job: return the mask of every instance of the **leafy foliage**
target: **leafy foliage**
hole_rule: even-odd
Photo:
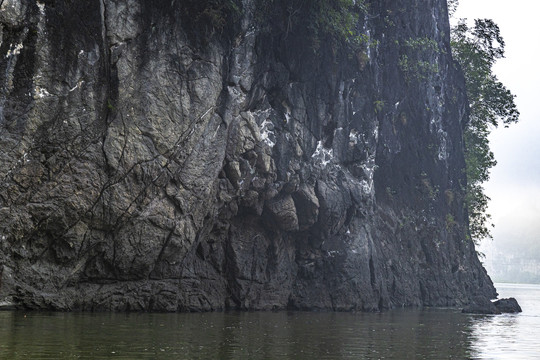
[[[240,0],[183,0],[180,4],[182,15],[182,19],[190,29],[198,31],[204,38],[208,38],[217,33],[222,34],[226,29],[239,20],[240,15],[242,12],[242,5]]]
[[[366,0],[257,0],[255,4],[255,18],[264,31],[282,33],[286,36],[292,32],[298,32],[307,35],[313,49],[318,50],[322,41],[334,44],[344,45],[350,49],[357,50],[367,43],[368,37],[359,30],[360,16],[367,12]],[[209,38],[215,34],[222,34],[233,29],[240,19],[243,12],[249,10],[243,8],[242,0],[183,0],[180,5],[182,9],[182,18],[188,27],[194,30],[204,38]]]
[[[432,60],[433,54],[437,54],[440,53],[437,42],[432,39],[425,37],[420,37],[418,38],[410,38],[405,40],[402,48],[404,52],[401,54],[398,65],[408,82],[413,80],[424,81],[439,71],[438,67],[438,63]]]
[[[365,13],[367,9],[364,0],[259,0],[258,6],[259,16],[263,23],[282,23],[281,30],[287,34],[300,28],[307,28],[314,51],[319,48],[321,40],[329,40],[343,44],[355,50],[367,42],[367,36],[359,31],[358,27],[360,15]]]
[[[470,28],[463,19],[452,30],[452,49],[453,55],[463,69],[466,81],[466,89],[470,107],[469,121],[464,132],[467,183],[466,194],[466,205],[468,210],[471,236],[476,243],[485,238],[491,238],[489,226],[491,216],[486,211],[490,199],[485,193],[482,184],[489,179],[490,170],[496,163],[494,156],[490,149],[488,136],[493,128],[501,123],[506,126],[519,120],[519,113],[514,101],[514,96],[497,78],[492,72],[492,68],[495,62],[504,56],[504,41],[500,33],[500,29],[491,19],[476,19],[474,27]]]
[[[356,28],[359,21],[359,15],[367,10],[363,1],[347,0],[313,0],[308,2],[310,3],[310,15],[316,26],[314,30],[320,32],[330,35],[333,39],[344,41],[354,47],[362,45],[366,39],[364,34],[359,34]]]
[[[449,15],[452,16],[453,16],[456,11],[459,4],[459,0],[447,0]]]

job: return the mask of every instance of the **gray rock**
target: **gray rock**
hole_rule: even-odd
[[[294,201],[290,195],[285,195],[279,198],[275,198],[267,202],[267,208],[270,214],[273,218],[277,227],[285,231],[293,231],[298,230],[298,221],[297,212]]]
[[[471,304],[463,308],[462,313],[481,314],[490,314],[513,313],[518,313],[523,311],[515,298],[500,299],[496,301],[490,301],[482,297],[476,297]]]
[[[472,303],[463,308],[462,311],[463,313],[476,314],[501,314],[501,312],[495,304],[490,300],[483,297],[477,297],[473,299]]]
[[[504,299],[500,299],[494,302],[494,304],[498,310],[502,313],[518,313],[523,311],[515,298],[506,298]]]
[[[320,205],[314,189],[306,184],[302,184],[300,188],[297,192],[293,194],[293,197],[298,216],[298,220],[299,224],[301,230],[307,230],[312,226],[318,221],[319,209]]]
[[[467,216],[464,210],[462,121],[466,121],[465,81],[451,58],[446,1],[436,0],[421,8],[411,1],[370,1],[370,16],[361,16],[359,26],[369,39],[355,54],[338,44],[314,38],[305,16],[285,27],[279,15],[261,27],[255,0],[238,1],[240,13],[221,13],[226,21],[221,25],[202,7],[216,2],[127,0],[37,2],[28,0],[0,1],[0,82],[0,304],[13,307],[66,310],[205,311],[223,309],[300,309],[373,310],[405,306],[462,306],[496,297],[494,286],[477,257],[472,241],[467,237]],[[413,60],[438,64],[438,70],[416,79],[398,67],[401,53]],[[407,39],[420,37],[432,39],[440,50],[415,52],[402,47]],[[272,10],[279,14],[287,1],[277,1]],[[450,213],[456,225],[449,229],[445,221]],[[444,200],[451,191],[453,202]]]

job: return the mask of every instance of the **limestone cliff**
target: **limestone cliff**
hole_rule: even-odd
[[[37,0],[0,0],[0,302],[5,306],[47,309],[185,311],[228,309],[307,309],[370,310],[406,306],[462,306],[477,298],[495,298],[495,291],[468,238],[463,189],[465,184],[462,133],[467,106],[462,75],[451,58],[446,0],[372,0],[358,26],[364,35],[364,47],[354,53],[322,39],[315,45],[307,27],[278,17],[263,27],[257,0],[245,0],[224,20],[196,8],[206,1],[96,0],[81,1]]]

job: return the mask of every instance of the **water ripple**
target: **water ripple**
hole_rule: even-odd
[[[281,312],[183,314],[113,314],[14,312],[0,312],[0,359],[241,359],[494,359],[540,359],[540,344],[536,332],[540,327],[540,287],[525,288],[500,286],[499,291],[504,297],[506,292],[518,298],[525,312],[517,315],[485,316],[466,315],[451,309],[399,310],[382,313],[331,313]]]

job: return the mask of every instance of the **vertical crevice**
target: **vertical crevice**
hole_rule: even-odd
[[[373,259],[373,257],[370,257],[369,262],[370,280],[372,288],[375,289],[376,282],[375,275]]]
[[[107,39],[108,33],[107,20],[107,13],[106,0],[100,0],[101,29],[102,35],[102,43],[104,58],[104,68],[105,78],[107,79],[104,103],[105,123],[107,127],[109,123],[109,117],[115,108],[115,104],[112,102],[116,100],[118,90],[114,91],[114,87],[118,83],[114,84],[113,73],[113,64],[111,54],[110,46]]]
[[[103,117],[103,121],[104,125],[102,139],[102,150],[104,158],[105,163],[109,166],[107,159],[105,148],[105,144],[107,135],[107,129],[109,122],[109,110],[107,102],[109,98],[110,86],[110,53],[107,40],[107,28],[106,9],[105,0],[99,0],[100,4],[101,28],[101,38],[103,57],[103,70],[105,77],[107,80],[105,95],[102,99]]]
[[[102,118],[100,122],[103,126],[102,133],[102,151],[107,171],[111,168],[108,162],[108,158],[106,153],[105,146],[107,135],[107,130],[115,115],[118,105],[119,90],[118,89],[118,76],[116,68],[116,63],[113,62],[111,49],[108,39],[109,32],[108,25],[108,14],[106,0],[100,0],[101,36],[103,59],[103,73],[105,81],[104,85],[105,89],[102,99]]]
[[[226,309],[240,309],[242,304],[241,297],[241,290],[237,280],[237,264],[236,255],[232,245],[233,237],[233,232],[230,228],[228,234],[225,238],[223,243],[224,249],[224,278],[226,281],[227,292],[228,292],[225,305]]]

